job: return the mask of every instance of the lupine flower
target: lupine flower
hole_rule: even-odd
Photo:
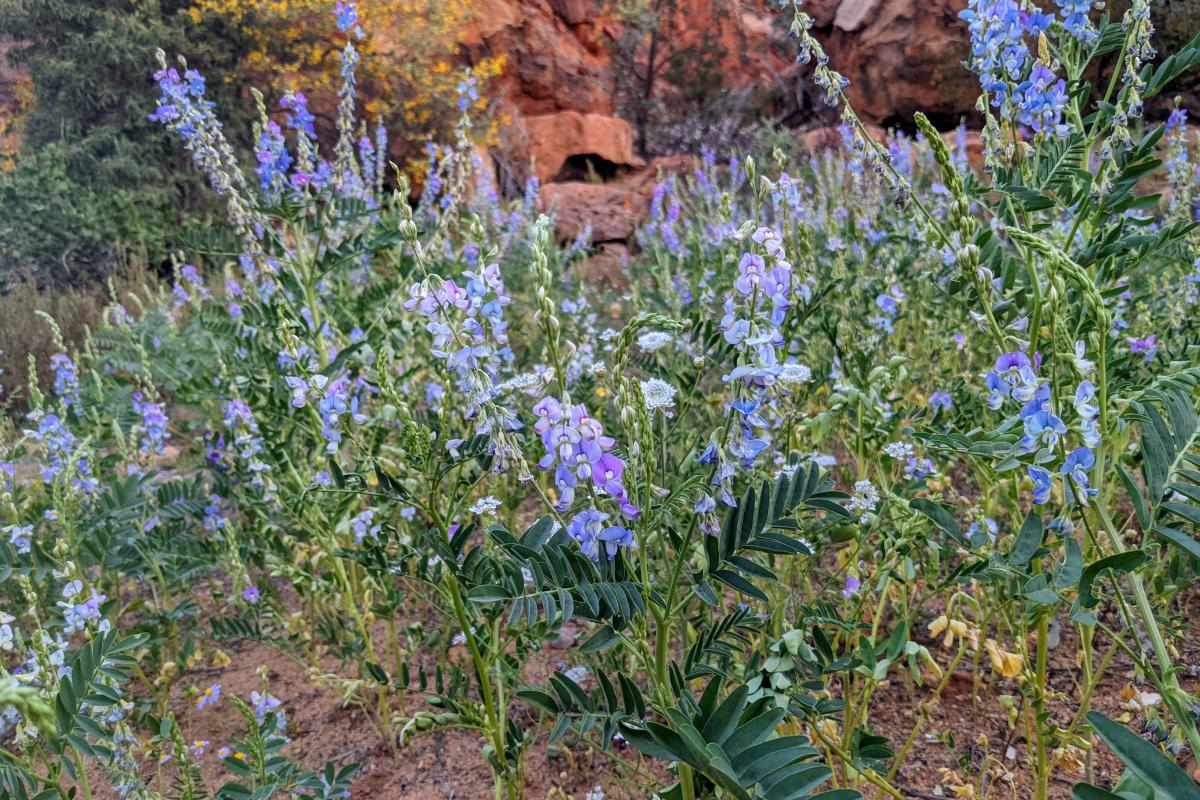
[[[262,460],[264,441],[251,409],[242,399],[236,397],[223,405],[223,424],[232,435],[234,444],[237,449],[237,457],[243,460],[251,477],[251,485],[257,489],[263,489],[268,497],[274,494],[274,484],[269,481],[270,466]]]
[[[935,391],[929,396],[928,403],[929,408],[935,411],[943,411],[948,412],[952,411],[954,406],[952,397],[949,393],[942,391]]]
[[[1152,361],[1157,351],[1157,338],[1155,334],[1151,334],[1141,339],[1130,337],[1126,338],[1131,352],[1135,354],[1140,353],[1144,355],[1145,362],[1148,363]]]
[[[276,197],[287,181],[288,171],[294,161],[288,151],[280,126],[274,120],[268,120],[259,136],[255,151],[257,162],[256,172],[259,177],[262,191],[268,197]]]
[[[741,400],[732,402],[730,406],[737,414],[736,419],[740,433],[731,437],[727,443],[728,453],[736,458],[740,467],[745,470],[752,469],[758,457],[769,445],[769,441],[754,432],[768,427],[768,423],[760,413],[761,401]]]
[[[361,424],[365,421],[365,416],[357,412],[358,404],[356,398],[351,397],[349,381],[344,377],[339,377],[327,383],[317,404],[318,412],[322,421],[321,434],[327,441],[326,450],[331,455],[337,452],[342,440],[342,436],[339,427],[342,416],[349,414],[356,423]]]
[[[1077,387],[1074,403],[1075,410],[1080,419],[1081,431],[1086,446],[1092,448],[1099,446],[1101,438],[1098,428],[1099,408],[1095,405],[1096,389],[1090,381],[1084,380]]]
[[[539,434],[547,453],[538,463],[539,470],[548,471],[553,470],[555,486],[561,496],[556,507],[560,512],[566,511],[574,501],[575,488],[580,480],[588,480],[619,503],[622,515],[628,518],[635,518],[640,512],[629,500],[626,490],[621,480],[625,465],[624,461],[610,452],[615,443],[614,439],[605,435],[601,423],[588,415],[584,405],[565,406],[553,397],[546,397],[537,403],[533,410],[538,419],[533,430]]]
[[[1052,449],[1067,432],[1066,426],[1061,419],[1049,411],[1043,409],[1027,416],[1024,421],[1025,435],[1020,441],[1020,446],[1025,453],[1032,453],[1040,447]]]
[[[1064,79],[1058,77],[1045,65],[1038,63],[1034,67],[1029,78],[1019,88],[1021,95],[1018,121],[1030,127],[1035,132],[1051,131],[1061,136],[1070,133],[1070,127],[1062,124],[1062,116],[1069,98],[1065,91],[1066,83]]]
[[[243,591],[241,596],[243,600],[251,605],[257,605],[261,598],[260,590],[254,585],[248,585]]]
[[[251,691],[251,703],[257,722],[261,725],[269,714],[275,714],[275,732],[281,736],[287,729],[286,714],[282,709],[282,702],[267,692]]]
[[[614,559],[620,547],[629,547],[634,545],[631,532],[620,526],[608,526],[604,524],[611,516],[592,508],[588,508],[578,514],[568,523],[567,532],[579,545],[584,554],[593,562],[599,562],[599,545],[604,544],[608,560]]]
[[[100,606],[107,598],[103,595],[99,594],[93,589],[90,596],[82,603],[75,603],[74,599],[83,591],[82,581],[72,580],[65,585],[62,591],[63,601],[59,601],[57,605],[62,611],[65,623],[64,632],[69,635],[86,627],[88,622],[99,620],[101,615]]]
[[[1089,376],[1094,373],[1095,369],[1094,363],[1086,358],[1086,343],[1083,341],[1076,341],[1074,347],[1074,353],[1072,361],[1073,365],[1080,375],[1085,376]]]
[[[338,29],[342,32],[347,32],[358,24],[358,13],[354,3],[343,0],[338,0],[334,9],[334,13]]]
[[[153,403],[146,400],[141,392],[134,392],[132,399],[133,410],[141,416],[140,427],[142,434],[140,448],[142,455],[159,454],[163,452],[165,440],[170,438],[170,434],[167,430],[168,421],[163,404]]]
[[[410,286],[410,297],[404,304],[405,310],[416,311],[427,319],[426,328],[433,337],[433,356],[443,360],[456,376],[456,382],[466,401],[465,418],[475,422],[475,434],[489,436],[489,452],[494,458],[493,467],[497,472],[507,469],[520,455],[516,442],[507,434],[520,428],[521,424],[513,411],[499,404],[498,376],[502,360],[509,356],[507,326],[502,310],[511,302],[498,265],[493,263],[475,271],[465,271],[466,287],[461,287],[452,279],[435,286],[425,282]]]
[[[966,536],[967,540],[974,546],[981,546],[985,541],[996,542],[999,529],[998,523],[993,518],[985,517],[982,521],[982,526],[979,521],[972,522],[967,531]]]
[[[1087,496],[1096,494],[1097,490],[1091,488],[1088,473],[1095,465],[1095,457],[1093,451],[1087,447],[1078,447],[1068,454],[1060,470],[1078,490],[1074,494],[1082,505],[1088,505]]]
[[[9,525],[2,530],[8,534],[9,542],[17,551],[21,555],[26,555],[30,553],[32,540],[33,526],[29,525],[25,526]]]
[[[959,15],[968,22],[972,47],[969,65],[980,77],[981,86],[1002,118],[1028,126],[1036,133],[1047,131],[1060,136],[1068,134],[1070,127],[1062,123],[1062,114],[1068,99],[1065,90],[1065,81],[1054,74],[1049,65],[1036,60],[1030,67],[1031,54],[1027,39],[1035,40],[1047,30],[1052,18],[1042,12],[1027,12],[1017,0],[970,0],[968,8]]]
[[[350,523],[351,529],[354,535],[355,544],[360,546],[367,537],[377,539],[382,530],[381,525],[374,523],[374,511],[371,509],[366,509],[353,518]]]
[[[76,406],[80,399],[80,387],[77,368],[72,360],[66,354],[60,353],[52,356],[50,360],[50,365],[53,372],[53,388],[55,395],[61,398],[65,406],[69,407]]]
[[[206,531],[215,533],[224,529],[227,523],[222,508],[223,499],[218,495],[214,494],[209,497],[209,503],[203,510],[203,526]]]
[[[890,335],[895,332],[894,323],[895,318],[899,311],[899,304],[907,298],[899,284],[893,284],[887,293],[878,294],[875,302],[880,311],[880,315],[868,318],[869,322],[878,329]]]
[[[224,135],[220,121],[216,117],[213,103],[205,98],[205,79],[196,70],[186,70],[181,77],[177,69],[167,66],[165,56],[160,50],[158,56],[161,69],[153,75],[162,92],[156,110],[148,118],[164,125],[182,138],[185,146],[193,154],[193,158],[216,192],[227,199],[231,221],[248,236],[254,238],[255,226],[262,223],[253,209],[246,180],[239,167],[237,157]]]
[[[298,408],[303,408],[311,398],[319,397],[328,381],[328,376],[317,374],[308,379],[292,376],[285,376],[285,381],[292,393],[291,406]]]
[[[1035,372],[1033,362],[1022,352],[1016,351],[1001,355],[995,362],[994,369],[985,375],[985,380],[989,393],[987,404],[990,409],[997,410],[1001,407],[1005,398],[1011,398],[1023,404],[1033,399],[1040,385]]]
[[[905,477],[910,480],[920,480],[936,472],[932,459],[926,458],[921,458],[911,455],[906,458],[906,465],[903,473]]]
[[[1042,468],[1031,465],[1027,467],[1027,474],[1033,485],[1033,502],[1038,505],[1045,504],[1049,500],[1053,485],[1052,477],[1049,472]]]
[[[54,414],[43,414],[39,411],[30,413],[29,418],[37,422],[37,428],[33,430],[24,430],[25,435],[45,448],[46,459],[42,468],[42,476],[45,481],[52,481],[67,469],[68,464],[72,464],[74,471],[74,486],[86,495],[93,495],[98,491],[99,481],[94,477],[86,454],[78,451],[76,447],[77,442],[74,436],[65,426],[60,418]]]
[[[1090,48],[1099,37],[1099,32],[1089,18],[1089,12],[1095,4],[1094,0],[1055,0],[1063,17],[1063,23],[1065,30],[1082,44]]]

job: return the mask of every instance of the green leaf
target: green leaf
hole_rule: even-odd
[[[1126,799],[1109,791],[1093,785],[1084,783],[1077,783],[1072,790],[1072,794],[1075,800],[1124,800]]]
[[[712,573],[711,577],[746,595],[765,602],[769,599],[767,595],[752,584],[746,579],[730,570],[721,569]]]
[[[474,587],[468,592],[468,597],[472,602],[481,603],[489,603],[504,602],[512,599],[512,595],[505,588],[498,585],[490,584],[486,584]]]
[[[1023,566],[1029,563],[1035,552],[1041,547],[1044,536],[1044,528],[1041,516],[1036,510],[1031,510],[1027,515],[1019,531],[1008,556],[1008,562],[1015,566]]]
[[[1060,596],[1048,587],[1046,574],[1037,574],[1027,582],[1022,589],[1021,595],[1036,605],[1052,605],[1060,601]]]
[[[1151,525],[1148,507],[1142,494],[1136,485],[1131,474],[1119,463],[1115,463],[1115,467],[1125,487],[1140,524],[1144,530]]]
[[[1063,561],[1056,569],[1053,576],[1053,585],[1057,588],[1063,589],[1075,585],[1081,576],[1083,568],[1083,559],[1081,549],[1075,538],[1067,537],[1064,542],[1066,553]]]
[[[954,541],[960,544],[966,544],[965,539],[957,522],[949,509],[926,498],[919,498],[909,501],[910,507],[932,520],[936,526],[944,532]]]
[[[618,641],[619,637],[610,625],[607,624],[602,626],[579,647],[581,653],[592,653],[601,651],[609,647]]]
[[[1175,529],[1162,526],[1156,526],[1152,531],[1157,535],[1165,539],[1178,548],[1190,557],[1196,559],[1200,559],[1200,544],[1196,540],[1184,533]]]
[[[1084,611],[1095,606],[1099,601],[1091,592],[1094,581],[1105,571],[1110,570],[1119,573],[1127,573],[1150,561],[1150,556],[1142,551],[1128,551],[1100,559],[1084,568],[1077,590],[1077,597],[1071,613],[1073,619],[1084,624],[1095,624],[1095,619]]]
[[[1184,770],[1164,755],[1159,749],[1119,724],[1098,712],[1092,711],[1087,714],[1087,718],[1097,735],[1122,762],[1141,780],[1154,791],[1156,800],[1200,800],[1200,789]]]
[[[520,689],[515,692],[516,696],[528,703],[542,709],[548,713],[554,715],[560,714],[563,710],[552,695],[537,689],[530,688],[526,689]]]

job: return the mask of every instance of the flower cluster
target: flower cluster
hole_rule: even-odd
[[[1059,471],[1065,479],[1065,489],[1083,505],[1087,505],[1087,498],[1096,492],[1091,488],[1088,472],[1095,464],[1093,449],[1101,443],[1095,385],[1085,377],[1075,389],[1074,407],[1078,420],[1077,432],[1084,444],[1064,454],[1069,428],[1055,409],[1050,384],[1039,379],[1035,371],[1041,363],[1018,351],[1001,355],[985,378],[988,394],[988,407],[998,411],[1008,398],[1020,403],[1019,414],[1024,433],[1017,445],[1019,451],[1033,460],[1026,468],[1031,485],[1034,504],[1043,504],[1049,501],[1054,485],[1053,477],[1047,466],[1059,463]],[[1085,373],[1091,368],[1091,363],[1077,356],[1076,361]],[[1081,342],[1076,351],[1083,351]]]
[[[574,516],[567,527],[568,534],[579,544],[582,551],[592,562],[600,561],[600,549],[602,545],[608,560],[613,560],[621,547],[635,547],[631,532],[627,528],[617,525],[604,525],[611,516],[594,508],[587,508]]]
[[[1037,133],[1048,132],[1060,136],[1066,135],[1071,129],[1061,121],[1068,101],[1065,80],[1056,75],[1052,64],[1033,58],[1027,41],[1031,38],[1035,41],[1049,29],[1054,19],[1052,15],[1025,9],[1019,0],[971,0],[961,15],[968,23],[972,43],[969,65],[979,75],[982,88],[990,97],[992,106],[998,109],[1003,119],[1027,126]]]
[[[168,419],[163,404],[150,402],[146,399],[141,391],[133,393],[132,404],[134,412],[139,416],[139,422],[137,427],[141,434],[140,451],[142,455],[162,454],[165,442],[171,436],[167,429]]]
[[[626,463],[612,451],[616,441],[605,434],[600,422],[588,414],[584,405],[548,396],[539,401],[532,409],[537,419],[533,429],[540,437],[547,454],[537,463],[540,470],[553,473],[553,481],[559,496],[556,505],[558,511],[565,512],[573,505],[577,489],[582,485],[611,497],[618,503],[622,516],[629,519],[636,518],[640,512],[631,502],[622,480]]]
[[[465,285],[461,286],[454,280],[428,281],[412,284],[405,310],[415,311],[427,320],[425,327],[433,337],[432,355],[442,360],[454,376],[466,403],[465,418],[475,421],[475,434],[489,436],[497,471],[505,470],[519,454],[515,442],[503,434],[520,429],[521,424],[513,412],[497,403],[500,370],[503,362],[511,357],[503,310],[510,302],[498,264],[490,263],[479,269],[464,271]]]
[[[53,375],[53,390],[56,396],[62,399],[63,405],[69,408],[78,405],[80,398],[80,387],[77,367],[70,357],[63,353],[59,353],[51,356],[50,365]]]

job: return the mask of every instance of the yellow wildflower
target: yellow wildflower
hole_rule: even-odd
[[[1023,664],[1023,657],[1019,654],[1002,650],[993,639],[986,639],[985,648],[989,656],[992,668],[1006,678],[1015,678],[1020,674]]]

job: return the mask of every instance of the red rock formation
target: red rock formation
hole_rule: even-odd
[[[952,120],[972,113],[979,90],[977,78],[962,65],[969,51],[969,33],[958,15],[966,6],[966,0],[813,0],[808,5],[815,21],[814,35],[823,43],[830,57],[830,64],[850,81],[847,94],[861,117],[880,123],[907,122],[915,111]]]
[[[542,189],[541,197],[544,209],[556,214],[556,236],[563,241],[573,240],[581,233],[590,228],[592,242],[628,242],[646,211],[646,198],[634,190],[619,184],[598,184],[575,181],[545,185]]]
[[[525,117],[520,121],[528,139],[528,151],[534,163],[536,174],[543,183],[560,176],[571,158],[602,160],[617,166],[639,168],[645,164],[634,152],[634,135],[629,123],[616,117],[572,111],[561,111],[555,113]],[[586,164],[581,164],[580,169],[586,169]]]
[[[612,115],[614,79],[611,44],[620,36],[620,25],[610,6],[600,0],[475,0],[473,16],[460,39],[469,57],[506,54],[508,65],[498,84],[502,96],[519,114],[530,115],[566,110]],[[738,87],[757,82],[768,83],[791,62],[785,50],[768,47],[770,40],[782,38],[772,30],[777,13],[763,0],[679,0],[678,11],[669,23],[674,35],[671,47],[682,49],[707,34],[713,36],[727,56],[720,66],[729,86]]]

